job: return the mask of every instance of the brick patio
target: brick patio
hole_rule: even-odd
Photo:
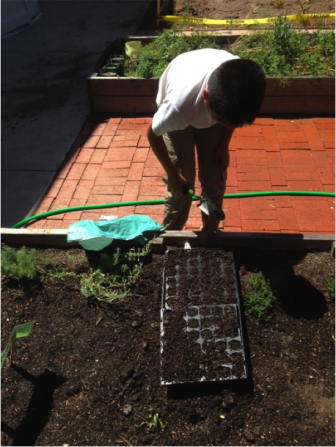
[[[163,199],[165,187],[161,179],[164,172],[150,148],[146,135],[146,130],[151,118],[119,118],[103,119],[92,115],[84,125],[55,180],[35,214],[66,207],[141,200]],[[276,120],[268,118],[260,118],[252,125],[236,130],[230,144],[230,164],[228,174],[226,194],[242,192],[289,190],[335,192],[335,118],[322,118],[291,120]],[[320,234],[335,234],[335,198],[314,197],[271,196],[259,198],[239,199],[228,199],[223,202],[226,216],[224,232],[250,232]],[[161,223],[164,205],[149,206],[135,206],[71,212],[49,217],[31,224],[28,228],[65,229],[74,222],[89,219],[96,221],[103,215],[112,215],[120,217],[130,214],[144,214]],[[200,213],[194,201],[188,221],[184,229],[189,231],[198,230],[201,224]],[[196,194],[201,193],[196,183]]]

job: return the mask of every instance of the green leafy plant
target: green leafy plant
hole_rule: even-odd
[[[38,276],[38,272],[36,268],[37,254],[35,249],[28,250],[25,246],[21,247],[19,250],[15,251],[11,247],[3,246],[1,250],[1,270],[2,274],[15,281],[19,283],[23,283],[29,280],[35,280]]]
[[[249,273],[247,279],[249,286],[249,290],[244,296],[244,301],[247,315],[252,315],[256,316],[260,320],[265,322],[271,320],[272,316],[272,308],[276,300],[268,280],[264,276],[262,272],[256,273]]]
[[[320,271],[319,274],[321,280],[325,285],[327,289],[329,296],[333,299],[335,299],[335,278],[330,278],[330,277],[325,275],[323,271]]]
[[[139,262],[150,252],[150,246],[148,245],[141,249],[137,249],[133,248],[123,254],[118,247],[112,257],[104,256],[96,269],[90,269],[89,275],[82,275],[80,282],[82,294],[87,298],[112,303],[130,294],[130,288],[136,282],[140,275],[143,266],[143,262]]]
[[[335,300],[335,279],[326,278],[326,284],[328,292],[331,298]]]
[[[334,279],[327,281],[327,287],[330,297],[334,300],[336,300],[336,280]]]

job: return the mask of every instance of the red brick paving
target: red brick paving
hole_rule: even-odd
[[[118,202],[163,199],[165,187],[160,180],[164,172],[150,148],[145,133],[151,118],[114,118],[100,121],[98,117],[91,117],[84,125],[51,187],[42,201],[36,214],[64,207]],[[321,118],[294,120],[274,120],[270,118],[260,118],[252,125],[236,130],[230,144],[230,158],[226,194],[241,192],[295,190],[335,192],[335,120],[331,118]],[[286,196],[271,196],[249,199],[228,199],[223,202],[226,216],[224,232],[253,232],[311,234],[333,234],[335,229],[334,198]],[[120,217],[130,214],[145,214],[160,223],[164,205],[134,205],[134,206],[70,212],[50,217],[32,224],[30,228],[60,229],[80,220],[91,219],[97,221],[101,215],[112,215]],[[194,201],[185,230],[198,230],[201,224],[200,213]]]

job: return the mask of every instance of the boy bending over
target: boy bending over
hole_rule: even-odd
[[[229,143],[235,128],[253,123],[261,107],[266,86],[266,77],[258,64],[250,60],[241,59],[223,50],[203,49],[181,54],[172,61],[160,78],[158,94],[156,99],[158,108],[147,131],[147,136],[153,151],[166,172],[168,178],[164,209],[163,226],[165,230],[181,230],[186,223],[191,205],[191,197],[183,193],[182,189],[184,185],[194,190],[196,172],[195,147],[196,146],[200,182],[203,194],[207,194],[217,206],[222,207],[226,183],[226,173],[229,162]],[[202,213],[202,226],[199,231],[213,232],[218,229],[219,221]]]

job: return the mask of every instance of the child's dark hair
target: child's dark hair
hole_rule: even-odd
[[[244,59],[232,59],[220,65],[210,76],[208,84],[208,88],[209,106],[211,110],[221,117],[234,128],[241,127],[245,124],[252,124],[258,113],[262,104],[266,87],[266,77],[260,66],[255,61]]]

